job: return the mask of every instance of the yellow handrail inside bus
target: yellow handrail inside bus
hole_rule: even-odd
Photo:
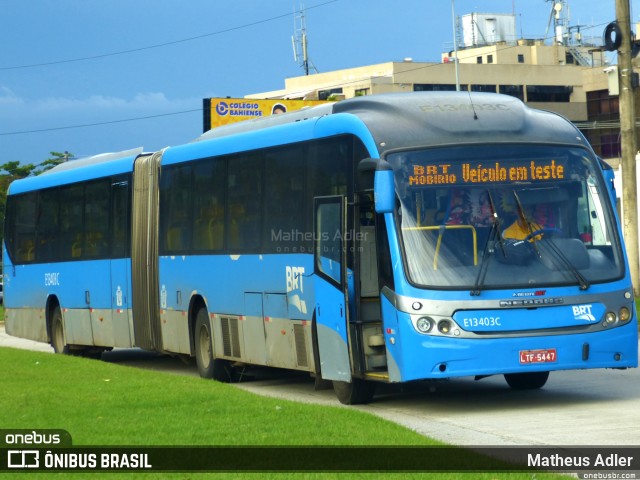
[[[416,231],[427,230],[427,231],[434,230],[440,230],[440,231],[436,245],[433,268],[437,271],[437,266],[438,256],[442,241],[442,238],[444,234],[444,230],[451,229],[451,230],[458,229],[466,229],[471,230],[473,243],[473,250],[474,266],[477,266],[477,235],[475,227],[471,225],[444,225],[440,226],[427,226],[407,227],[403,227],[402,230]]]

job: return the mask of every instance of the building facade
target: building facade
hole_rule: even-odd
[[[589,140],[597,154],[616,167],[620,154],[619,117],[616,67],[608,65],[602,48],[592,44],[568,45],[557,43],[550,45],[536,39],[518,39],[514,41],[501,40],[491,44],[482,44],[457,50],[458,68],[456,73],[456,52],[450,51],[442,54],[440,63],[430,62],[416,62],[410,59],[399,62],[389,62],[285,79],[285,87],[280,90],[256,93],[245,97],[249,99],[279,99],[340,100],[356,96],[396,92],[456,90],[458,84],[461,91],[500,93],[517,97],[533,108],[557,112],[575,123]]]

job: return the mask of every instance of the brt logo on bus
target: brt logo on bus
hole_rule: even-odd
[[[303,276],[305,272],[305,267],[300,267],[286,266],[286,287],[288,304],[294,306],[302,313],[307,313],[306,301],[302,299],[300,294],[303,294]]]
[[[575,320],[579,320],[592,321],[590,322],[597,321],[591,310],[593,305],[577,305],[572,307],[573,312]]]

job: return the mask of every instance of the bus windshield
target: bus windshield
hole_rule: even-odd
[[[389,154],[387,159],[393,168],[400,205],[398,212],[401,242],[408,279],[415,285],[433,288],[470,289],[472,294],[488,288],[532,288],[556,285],[578,285],[585,291],[591,284],[621,278],[624,272],[623,260],[608,192],[594,157],[584,149],[559,146],[520,145],[478,145],[406,151]]]

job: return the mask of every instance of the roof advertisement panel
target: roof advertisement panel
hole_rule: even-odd
[[[280,99],[260,100],[240,98],[209,98],[204,100],[204,131],[236,122],[298,110],[304,107],[314,106],[320,104],[327,103],[326,101],[312,100],[292,100]]]

